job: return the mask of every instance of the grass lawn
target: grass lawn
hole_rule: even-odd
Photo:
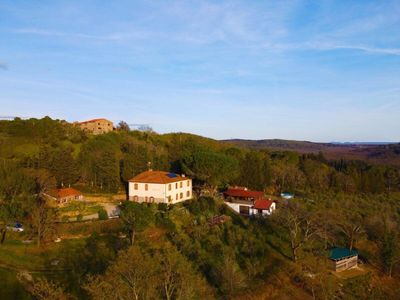
[[[81,243],[85,243],[83,239],[72,239],[70,240],[64,240],[60,243],[54,243],[46,244],[42,247],[38,248],[35,243],[29,244],[25,244],[18,240],[6,240],[4,244],[0,246],[0,264],[18,269],[24,269],[32,271],[47,269],[49,261],[59,258],[57,254],[62,247],[72,247]]]
[[[363,275],[368,274],[366,273],[370,272],[363,267],[359,266],[357,267],[339,272],[333,272],[334,275],[341,279],[348,279]]]
[[[65,206],[64,206],[59,209],[61,216],[65,215],[68,216],[75,216],[79,214],[82,214],[83,216],[88,215],[96,214],[99,210],[103,208],[103,206],[99,204],[90,202],[76,201],[72,201]]]
[[[16,272],[6,269],[0,267],[0,299],[9,299],[28,300],[33,299],[28,292],[26,292],[24,288],[16,278]]]
[[[36,245],[28,244],[24,244],[18,240],[6,240],[4,244],[0,246],[0,263],[4,265],[11,266],[16,268],[29,269],[37,269],[42,267],[44,261],[42,257],[40,251],[36,247]]]
[[[59,276],[64,273],[59,266],[52,266],[51,262],[56,259],[62,259],[59,254],[66,249],[72,249],[86,242],[84,239],[75,239],[71,240],[64,240],[59,243],[55,243],[47,244],[40,248],[37,247],[36,244],[24,244],[18,240],[6,240],[4,244],[0,246],[0,299],[19,299],[17,300],[33,299],[17,279],[16,274],[23,270],[30,272],[34,278],[44,276],[51,278]]]
[[[62,223],[58,225],[57,230],[58,234],[61,238],[66,237],[71,237],[88,236],[93,233],[102,234],[119,234],[117,233],[124,230],[122,221],[119,219],[110,219],[108,220],[101,220],[81,222],[76,222]]]
[[[124,194],[108,194],[90,193],[84,193],[85,197],[85,199],[89,201],[90,202],[104,203],[105,202],[118,202],[126,200],[126,195]]]
[[[101,221],[91,221],[75,223],[60,223],[57,227],[57,231],[62,240],[58,243],[51,242],[45,243],[39,249],[34,241],[28,244],[21,242],[27,238],[27,234],[21,233],[9,232],[4,243],[0,247],[0,266],[21,270],[20,269],[31,271],[50,270],[58,269],[56,266],[51,266],[50,262],[56,259],[60,259],[60,253],[71,250],[85,243],[86,237],[96,232],[100,236],[115,236],[124,230],[121,220],[117,219],[112,219]]]

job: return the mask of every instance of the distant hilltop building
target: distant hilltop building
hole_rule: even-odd
[[[114,130],[113,123],[113,122],[103,118],[97,118],[99,119],[94,119],[86,121],[80,122],[78,124],[83,131],[96,135],[101,134],[107,133]]]
[[[129,181],[129,200],[137,202],[158,203],[162,203],[173,204],[191,199],[192,197],[192,179],[173,173],[149,170],[141,173],[130,180]]]

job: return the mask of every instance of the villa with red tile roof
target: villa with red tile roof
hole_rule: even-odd
[[[225,204],[238,213],[248,216],[267,216],[271,214],[276,208],[276,203],[270,199],[264,199],[264,193],[260,191],[255,191],[249,190],[244,187],[232,187],[223,193],[225,200]]]
[[[97,118],[99,119],[94,119],[86,121],[80,122],[78,124],[83,131],[96,135],[101,134],[103,134],[114,130],[113,126],[113,122],[103,118]]]
[[[141,173],[129,180],[129,200],[138,202],[161,203],[173,204],[191,199],[192,197],[192,180],[182,175],[167,172],[150,170]]]

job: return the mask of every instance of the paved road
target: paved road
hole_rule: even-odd
[[[107,212],[109,217],[110,216],[119,215],[120,213],[120,209],[119,209],[117,204],[113,203],[101,203],[101,204],[105,209]]]

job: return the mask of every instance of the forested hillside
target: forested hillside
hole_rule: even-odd
[[[0,218],[2,238],[0,248],[1,263],[11,259],[2,247],[14,247],[14,241],[7,245],[6,224],[17,219],[29,224],[28,233],[36,239],[39,250],[32,251],[34,257],[40,257],[47,269],[52,265],[41,256],[58,257],[60,270],[69,270],[55,276],[45,275],[30,290],[36,297],[44,291],[55,299],[83,298],[101,299],[184,299],[396,299],[400,291],[399,276],[400,246],[400,174],[398,169],[389,165],[379,165],[357,160],[328,160],[322,153],[300,154],[296,152],[248,149],[185,133],[159,134],[152,132],[130,131],[122,128],[107,134],[95,136],[87,135],[74,125],[47,117],[42,119],[0,121]],[[60,223],[56,209],[46,207],[41,199],[42,193],[55,187],[74,186],[87,193],[116,194],[126,190],[128,180],[149,167],[150,162],[151,168],[185,174],[194,179],[195,199],[183,205],[170,206],[127,202],[122,206],[121,219],[78,224]],[[278,210],[269,219],[248,219],[232,213],[223,203],[219,195],[229,185],[237,185],[263,191],[278,201]],[[342,281],[328,272],[326,257],[329,248],[335,246],[357,248],[369,271],[354,279]],[[78,234],[80,238],[51,250],[46,238],[52,230]],[[227,221],[217,226],[210,226],[209,217],[227,215]],[[281,192],[293,192],[297,197],[288,203],[279,198]],[[134,242],[120,234],[138,231],[138,237]]]
[[[391,165],[400,168],[400,143],[318,143],[306,141],[299,141],[272,139],[262,140],[253,140],[233,139],[221,141],[235,145],[239,147],[244,147],[257,150],[284,151],[294,151],[301,154],[310,153],[319,154],[317,153],[322,152],[324,156],[330,159],[336,159],[359,160],[368,161],[369,163]]]
[[[205,185],[215,189],[222,188],[228,184],[241,185],[274,193],[285,191],[304,193],[312,191],[319,192],[329,190],[350,193],[359,192],[384,193],[398,188],[399,174],[395,167],[380,165],[371,165],[363,161],[339,160],[328,160],[321,154],[298,154],[294,152],[244,149],[195,135],[180,133],[160,135],[153,132],[120,131],[98,136],[87,136],[77,127],[62,121],[45,118],[40,120],[34,119],[26,120],[0,121],[0,156],[3,160],[3,167],[12,166],[21,170],[39,170],[47,172],[57,186],[76,184],[81,184],[93,191],[107,191],[114,192],[123,188],[128,179],[148,168],[149,161],[153,169],[168,170],[193,176],[199,185]],[[382,155],[379,151],[376,156]]]

